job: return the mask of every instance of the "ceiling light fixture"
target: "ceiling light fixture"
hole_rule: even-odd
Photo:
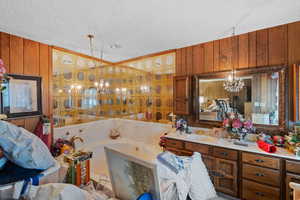
[[[93,43],[94,35],[90,34],[87,35],[87,36],[89,39],[90,55],[90,56],[95,57],[94,54],[94,47]],[[103,58],[104,54],[103,51],[103,47],[100,52],[100,58],[101,62],[99,66],[97,67],[101,67],[102,61],[103,63]],[[95,67],[96,65],[95,60],[92,60],[92,61],[94,64]]]
[[[227,81],[226,79],[223,85],[225,90],[229,92],[234,93],[238,92],[243,89],[244,85],[244,81],[236,77],[236,73],[235,66],[236,65],[232,64],[233,65],[232,70],[228,76]],[[232,43],[231,41],[232,48],[232,52],[234,52],[234,41],[233,41],[235,34],[235,27],[233,27],[232,30]]]

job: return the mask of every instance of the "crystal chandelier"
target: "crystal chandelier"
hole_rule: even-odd
[[[226,79],[223,85],[225,90],[229,92],[235,93],[238,92],[243,89],[244,85],[244,81],[236,77],[236,71],[234,65],[233,66],[232,70],[228,76],[227,81]],[[232,39],[235,35],[235,27],[233,27],[233,30]],[[232,42],[232,53],[234,50],[233,46],[234,42]]]
[[[225,90],[229,92],[235,93],[238,92],[243,89],[244,85],[244,81],[238,78],[236,78],[236,71],[234,70],[233,69],[230,75],[229,75],[227,80],[225,81],[223,85]]]

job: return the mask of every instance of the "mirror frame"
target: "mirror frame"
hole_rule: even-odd
[[[286,132],[287,123],[288,119],[288,87],[289,83],[288,78],[288,66],[280,65],[282,66],[273,66],[250,68],[244,69],[240,69],[236,70],[237,77],[270,72],[278,72],[279,74],[279,123],[278,125],[272,125],[254,124],[258,132],[259,131],[265,131],[270,133],[274,133],[278,134],[280,132]],[[223,123],[218,121],[200,120],[199,117],[199,104],[198,100],[199,92],[199,79],[215,79],[226,78],[231,71],[224,71],[222,72],[215,72],[202,74],[198,74],[193,76],[192,92],[193,103],[192,107],[193,107],[193,121],[192,125],[195,126],[208,127],[206,128],[221,127]]]

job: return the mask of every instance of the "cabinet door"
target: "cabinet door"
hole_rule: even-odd
[[[190,88],[190,81],[191,81],[190,77],[186,76],[177,76],[175,77],[174,78],[174,97],[173,102],[174,100],[174,114],[181,115],[188,115],[190,110],[190,102],[192,98],[190,98],[190,93],[191,95]]]
[[[291,188],[289,187],[289,183],[292,182],[294,182],[300,184],[300,175],[290,174],[292,173],[287,173],[286,178],[286,200],[293,200],[293,192]]]
[[[218,158],[214,158],[216,159],[216,168],[217,174],[215,177],[215,186],[218,191],[234,196],[237,196],[237,189],[238,191],[237,182],[237,162],[235,161],[226,160]]]
[[[215,158],[211,156],[203,155],[202,154],[202,159],[206,167],[209,174],[210,178],[214,185],[215,185],[214,173],[215,169]]]

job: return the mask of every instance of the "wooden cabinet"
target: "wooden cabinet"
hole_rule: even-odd
[[[190,97],[191,91],[190,92],[191,84],[191,78],[187,76],[177,76],[175,77],[174,78],[174,99],[173,97],[174,105],[174,114],[179,115],[188,115],[190,112],[191,100],[193,99]]]
[[[243,178],[244,178],[266,184],[278,187],[280,187],[280,172],[277,170],[270,169],[262,167],[255,166],[248,164],[243,164],[243,168],[242,170],[243,174]]]
[[[278,188],[273,187],[247,180],[243,180],[242,182],[242,186],[243,190],[242,196],[244,200],[280,200],[280,189]]]
[[[183,142],[178,140],[170,139],[166,139],[166,146],[165,150],[170,151],[178,155],[185,155],[187,156],[192,155],[193,152],[197,152],[201,153],[203,161],[208,171],[210,177],[217,191],[225,193],[229,195],[237,197],[238,191],[238,184],[237,186],[238,174],[237,164],[238,153],[237,151],[223,148],[215,147],[208,145],[189,142]]]
[[[238,152],[234,150],[231,150],[223,148],[218,147],[214,147],[213,151],[213,155],[216,157],[226,159],[233,160],[237,160],[238,156]]]
[[[286,190],[286,200],[293,200],[293,192],[289,185],[290,182],[294,182],[300,184],[300,162],[298,161],[286,160],[285,164],[286,172],[285,184]]]
[[[188,142],[186,142],[185,145],[185,149],[195,152],[198,152],[202,154],[210,154],[210,153],[212,149],[209,145],[200,144]]]
[[[238,189],[237,184],[237,171],[238,173],[237,166],[237,162],[235,161],[228,160],[217,158],[215,158],[215,168],[214,183],[216,190],[223,192],[232,196],[237,196]]]
[[[265,156],[260,155],[251,153],[242,153],[242,161],[245,163],[247,163],[259,166],[271,168],[275,169],[279,169],[280,165],[280,160],[277,158]]]
[[[242,184],[243,182],[242,189],[242,193],[243,199],[248,200],[258,199],[259,200],[280,199],[284,196],[279,192],[283,191],[281,185],[282,185],[281,160],[278,158],[252,153],[248,153],[242,152]]]
[[[189,156],[193,154],[193,152],[200,152],[202,156],[202,159],[208,171],[210,177],[217,191],[227,194],[231,196],[240,198],[244,200],[292,200],[292,192],[289,187],[289,183],[292,182],[300,183],[300,161],[283,159],[281,158],[254,153],[245,152],[237,150],[193,142],[189,142],[168,138],[165,149],[180,155]]]
[[[293,200],[293,192],[291,188],[289,187],[289,183],[292,182],[300,184],[300,175],[293,174],[291,173],[287,173],[286,176],[286,200]]]

